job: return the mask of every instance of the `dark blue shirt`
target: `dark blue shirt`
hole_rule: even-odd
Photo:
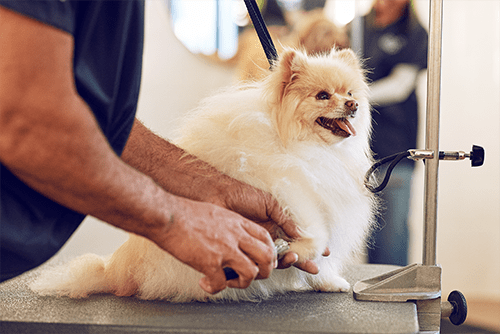
[[[62,30],[72,35],[74,39],[74,50],[73,69],[77,91],[91,109],[100,127],[116,154],[121,155],[132,127],[136,112],[141,76],[144,27],[144,1],[24,1],[0,0],[0,5],[17,12]],[[28,187],[10,172],[5,166],[1,165],[0,176],[0,253],[0,273],[2,281],[20,274],[43,263],[58,251],[80,224],[84,216],[54,202]]]
[[[422,27],[414,16],[409,14],[409,7],[405,16],[396,22],[384,28],[380,29],[372,26],[373,12],[364,18],[364,37],[363,56],[366,60],[365,64],[369,71],[367,75],[370,82],[376,81],[389,75],[396,66],[403,63],[416,66],[419,70],[427,67],[427,50],[428,38],[426,30]],[[377,160],[393,154],[416,148],[418,120],[418,103],[414,90],[405,101],[385,106],[373,106],[373,122],[372,149]],[[410,159],[405,159],[406,163],[411,164]]]

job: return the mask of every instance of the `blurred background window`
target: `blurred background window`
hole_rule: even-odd
[[[236,54],[238,47],[238,36],[242,29],[251,24],[243,0],[167,0],[175,35],[192,53],[197,54],[212,55],[217,54],[220,59],[229,59]],[[312,10],[316,8],[324,8],[325,15],[337,25],[344,26],[353,20],[356,15],[370,4],[371,0],[256,0],[261,10],[268,6],[278,6],[285,14]],[[266,21],[268,25],[275,23]]]

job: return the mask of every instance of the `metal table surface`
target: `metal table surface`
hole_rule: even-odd
[[[0,333],[178,333],[373,333],[418,333],[418,324],[416,306],[412,302],[402,303],[364,302],[354,300],[352,292],[344,293],[290,293],[257,303],[200,303],[174,304],[162,301],[146,301],[131,297],[118,297],[110,295],[93,295],[86,299],[77,299],[49,297],[41,297],[35,294],[28,288],[28,284],[37,276],[38,269],[0,284]],[[352,265],[343,276],[352,284],[359,280],[370,278],[394,269],[394,266],[371,265]]]

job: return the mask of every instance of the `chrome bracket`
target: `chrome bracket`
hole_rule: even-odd
[[[457,161],[460,160],[470,159],[472,167],[478,167],[483,165],[485,153],[483,148],[479,146],[473,145],[472,151],[468,152],[462,151],[439,151],[439,160]],[[436,153],[432,150],[412,149],[408,150],[409,155],[408,158],[409,159],[416,161],[428,159],[434,159]]]

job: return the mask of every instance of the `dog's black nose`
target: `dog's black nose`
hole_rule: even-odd
[[[358,109],[358,103],[354,100],[349,100],[345,102],[345,105],[347,109],[349,112],[349,116],[353,117]]]

